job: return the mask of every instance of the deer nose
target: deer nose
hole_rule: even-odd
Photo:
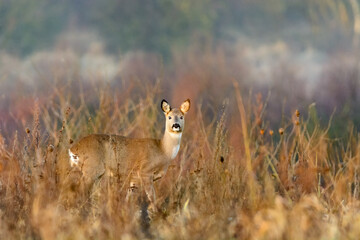
[[[178,123],[174,123],[172,127],[175,128],[180,128],[180,125]]]

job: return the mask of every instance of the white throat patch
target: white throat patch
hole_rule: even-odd
[[[182,137],[182,133],[176,133],[168,131],[170,132],[168,132],[172,138],[176,138],[177,139]]]
[[[173,148],[172,152],[171,159],[173,159],[177,156],[180,146],[180,144],[179,144],[174,147]]]
[[[169,134],[170,137],[175,140],[178,141],[178,144],[173,147],[171,151],[171,154],[170,158],[173,159],[177,156],[180,146],[180,142],[182,135],[181,131],[180,133],[176,133],[168,131],[167,134]]]

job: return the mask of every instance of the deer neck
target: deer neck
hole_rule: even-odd
[[[180,147],[181,137],[182,137],[182,133],[175,133],[165,130],[165,132],[163,137],[161,140],[161,145],[162,149],[167,157],[170,159],[174,159],[177,155]]]

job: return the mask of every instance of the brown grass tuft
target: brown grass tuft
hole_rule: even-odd
[[[142,239],[146,238],[163,239],[356,239],[359,235],[360,213],[360,142],[355,130],[349,127],[347,137],[343,139],[331,138],[329,134],[330,124],[325,127],[317,121],[314,105],[310,106],[309,113],[297,110],[281,117],[281,111],[267,110],[270,94],[266,99],[264,94],[253,95],[247,90],[244,78],[233,80],[240,70],[235,67],[240,63],[236,58],[228,59],[221,48],[199,54],[189,51],[177,56],[171,73],[163,72],[160,60],[154,63],[154,69],[146,64],[146,58],[141,55],[129,62],[135,67],[133,71],[116,74],[108,81],[99,75],[85,80],[80,74],[80,58],[71,53],[63,55],[64,63],[58,63],[56,53],[50,55],[56,64],[40,59],[35,63],[46,63],[47,68],[39,70],[34,88],[38,91],[36,100],[29,94],[22,99],[14,92],[9,107],[19,114],[12,116],[11,132],[2,130],[8,121],[1,125],[0,144],[0,239]],[[190,96],[194,107],[188,115],[180,152],[164,177],[155,184],[158,200],[159,213],[149,217],[146,208],[146,202],[141,199],[129,203],[125,201],[126,190],[123,179],[116,175],[109,180],[96,183],[90,197],[84,192],[82,167],[70,169],[69,165],[61,166],[58,161],[73,142],[90,133],[102,133],[117,134],[132,137],[161,137],[164,120],[159,108],[159,102],[164,95],[174,96],[175,105]],[[62,181],[58,178],[59,171],[65,172],[66,179]],[[175,77],[174,82],[167,81],[168,76]],[[272,122],[275,115],[279,118],[279,122]],[[279,129],[278,135],[271,129]],[[65,184],[68,188],[61,188],[60,184]],[[285,94],[285,88],[278,95]]]

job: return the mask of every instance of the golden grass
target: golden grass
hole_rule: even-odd
[[[160,211],[149,222],[145,216],[140,216],[139,209],[144,207],[142,201],[127,204],[124,198],[126,190],[117,178],[104,184],[99,184],[90,197],[99,200],[94,201],[68,189],[76,208],[66,208],[59,201],[60,190],[57,177],[56,165],[61,152],[82,136],[92,133],[110,133],[136,137],[161,137],[164,121],[158,105],[164,93],[162,80],[157,80],[149,84],[133,79],[130,84],[123,87],[114,86],[110,83],[99,81],[89,83],[78,81],[75,73],[65,80],[55,81],[54,87],[47,87],[48,95],[45,102],[41,97],[33,105],[33,120],[23,117],[17,133],[0,135],[0,239],[136,239],[143,238],[166,239],[357,239],[360,234],[360,198],[359,179],[360,149],[359,137],[349,132],[349,138],[344,143],[328,137],[328,128],[321,127],[313,116],[314,106],[309,106],[309,115],[296,110],[278,129],[270,129],[265,116],[267,103],[258,95],[255,103],[243,96],[237,82],[227,81],[236,88],[228,92],[228,98],[212,106],[201,105],[199,101],[195,101],[187,119],[180,152],[164,178],[155,183]],[[82,172],[72,172],[71,177],[77,178]],[[181,89],[178,94],[182,93],[186,99],[186,89]]]

